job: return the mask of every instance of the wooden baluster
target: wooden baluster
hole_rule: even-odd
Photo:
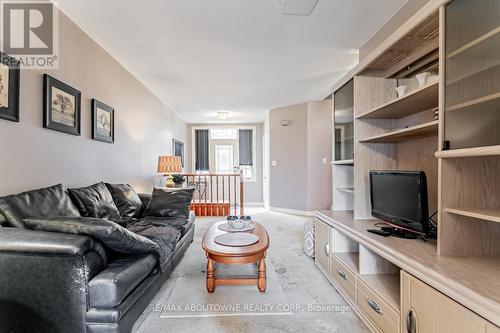
[[[204,178],[204,216],[208,216],[207,203],[207,177],[205,173]]]
[[[219,212],[219,177],[217,173],[216,176],[216,198],[217,202],[216,207],[216,216],[221,216]]]
[[[222,203],[223,215],[226,215],[225,204],[225,178],[226,177],[222,176]]]
[[[199,216],[202,216],[202,212],[201,195],[201,176],[199,175],[197,176],[198,180],[197,182],[198,194],[198,202]]]
[[[244,195],[243,193],[244,187],[242,174],[240,172],[239,180],[240,178],[240,215],[244,215]]]
[[[231,213],[231,180],[229,174],[228,177],[228,197],[229,203],[228,201],[229,207],[229,216]]]
[[[212,175],[211,173],[209,178],[210,180],[210,216],[213,216],[213,211],[214,207],[213,200],[213,188]]]
[[[234,215],[236,215],[238,214],[237,209],[237,190],[236,177],[237,176],[233,175],[234,187]]]

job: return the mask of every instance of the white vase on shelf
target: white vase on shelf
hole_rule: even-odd
[[[403,97],[406,93],[407,90],[407,86],[405,85],[401,85],[403,86],[396,87],[397,95],[398,98]]]
[[[428,79],[430,75],[430,73],[428,72],[424,72],[422,73],[416,75],[417,82],[418,80],[419,87],[421,87],[427,84]]]

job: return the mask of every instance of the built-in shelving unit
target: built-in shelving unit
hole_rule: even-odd
[[[492,58],[495,58],[500,50],[500,26],[493,29],[469,42],[463,46],[455,50],[447,55],[446,58],[447,60],[451,60],[456,57],[460,56],[464,56],[473,59],[471,58],[482,56],[480,57],[488,56],[490,53]]]
[[[500,223],[500,208],[480,209],[466,208],[468,209],[444,208],[445,212],[457,215],[478,219],[499,223]]]
[[[359,253],[357,252],[337,252],[333,254],[344,264],[348,267],[355,273],[359,273]]]
[[[394,274],[361,274],[360,279],[375,290],[380,296],[392,306],[396,309],[400,309],[400,276],[399,272]]]
[[[346,186],[344,187],[337,187],[336,189],[343,192],[350,193],[354,193],[354,186]]]
[[[470,2],[463,0],[457,0],[449,3],[443,12],[444,25],[446,29],[441,56],[444,68],[442,96],[439,108],[442,121],[442,135],[446,150],[437,151],[435,156],[441,160],[440,171],[441,205],[438,218],[438,254],[445,256],[500,256],[500,246],[498,242],[500,235],[500,184],[498,180],[500,173],[500,48],[500,2]]]
[[[438,82],[434,82],[410,92],[403,96],[402,97],[393,99],[388,102],[367,111],[356,117],[358,119],[397,119],[405,117],[437,106],[438,96]]]
[[[354,159],[349,159],[345,160],[333,161],[332,164],[337,165],[353,165],[354,163]]]
[[[380,134],[367,139],[363,139],[359,142],[366,143],[385,143],[398,142],[416,138],[437,135],[438,133],[438,126],[439,122],[436,120],[425,123],[398,130],[387,132],[389,133]]]
[[[438,158],[452,158],[471,157],[492,156],[496,155],[500,155],[500,144],[495,146],[486,146],[482,147],[468,148],[448,150],[439,151],[434,154]]]

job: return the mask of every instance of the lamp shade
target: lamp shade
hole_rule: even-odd
[[[158,173],[169,174],[182,172],[181,157],[177,156],[160,156],[158,160],[157,174]]]

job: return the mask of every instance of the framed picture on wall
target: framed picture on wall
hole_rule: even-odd
[[[182,167],[184,167],[184,143],[175,139],[173,139],[173,144],[172,151],[174,156],[180,156],[181,158]]]
[[[43,117],[43,126],[46,128],[70,134],[79,136],[81,132],[81,92],[74,88],[44,73]]]
[[[20,82],[20,64],[18,60],[0,52],[0,118],[11,121],[19,122],[19,104]]]
[[[92,113],[92,139],[99,141],[110,143],[114,143],[114,108],[111,107],[95,99],[92,99],[91,107]]]

